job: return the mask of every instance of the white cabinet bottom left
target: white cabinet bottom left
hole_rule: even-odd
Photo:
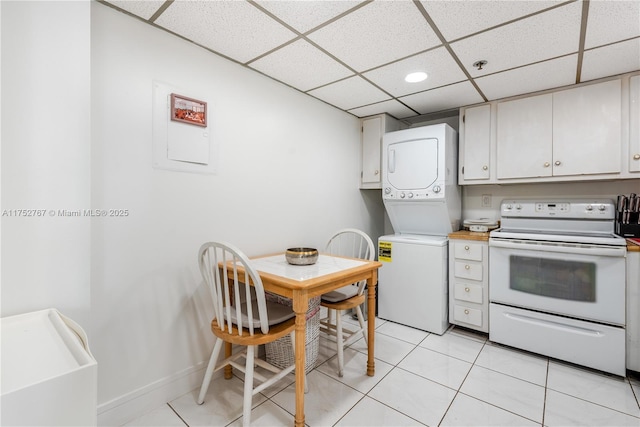
[[[1,378],[0,425],[7,426],[95,426],[97,422],[97,363],[90,351],[86,335],[81,327],[54,309],[40,311],[7,317],[0,319],[1,331]]]

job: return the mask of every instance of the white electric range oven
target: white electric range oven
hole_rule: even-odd
[[[490,233],[489,258],[490,340],[622,376],[626,375],[625,362],[625,308],[626,274],[625,269],[626,241],[613,233],[615,208],[612,200],[508,200],[501,203],[501,228]]]

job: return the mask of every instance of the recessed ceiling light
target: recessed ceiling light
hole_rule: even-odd
[[[423,81],[428,77],[427,73],[423,72],[414,72],[409,74],[405,77],[405,81],[411,83],[419,82]]]

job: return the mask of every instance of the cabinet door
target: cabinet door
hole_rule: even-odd
[[[557,92],[553,94],[553,176],[615,173],[620,173],[621,169],[621,79],[605,82]]]
[[[361,182],[362,186],[369,188],[381,188],[381,150],[383,131],[383,117],[373,117],[362,121],[362,161]]]
[[[640,75],[630,77],[630,109],[629,158],[629,172],[640,172]]]
[[[460,165],[462,173],[461,180],[488,180],[490,176],[490,151],[491,129],[491,115],[490,110],[491,106],[489,104],[466,109],[464,113],[464,141],[461,147],[464,151],[463,158],[464,163]]]
[[[548,94],[497,103],[497,179],[505,179],[552,176],[552,95]]]

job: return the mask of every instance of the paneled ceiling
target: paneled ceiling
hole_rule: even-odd
[[[330,0],[203,0],[199,1],[171,0],[99,0],[104,3],[190,41],[204,48],[359,117],[386,112],[395,118],[409,121],[449,112],[463,106],[549,89],[640,70],[640,1],[596,0],[551,1],[541,0],[452,0],[444,1],[376,0],[372,1]],[[404,76],[415,71],[427,72],[428,79],[415,83],[407,83]],[[487,61],[483,67],[474,66],[477,61]]]

